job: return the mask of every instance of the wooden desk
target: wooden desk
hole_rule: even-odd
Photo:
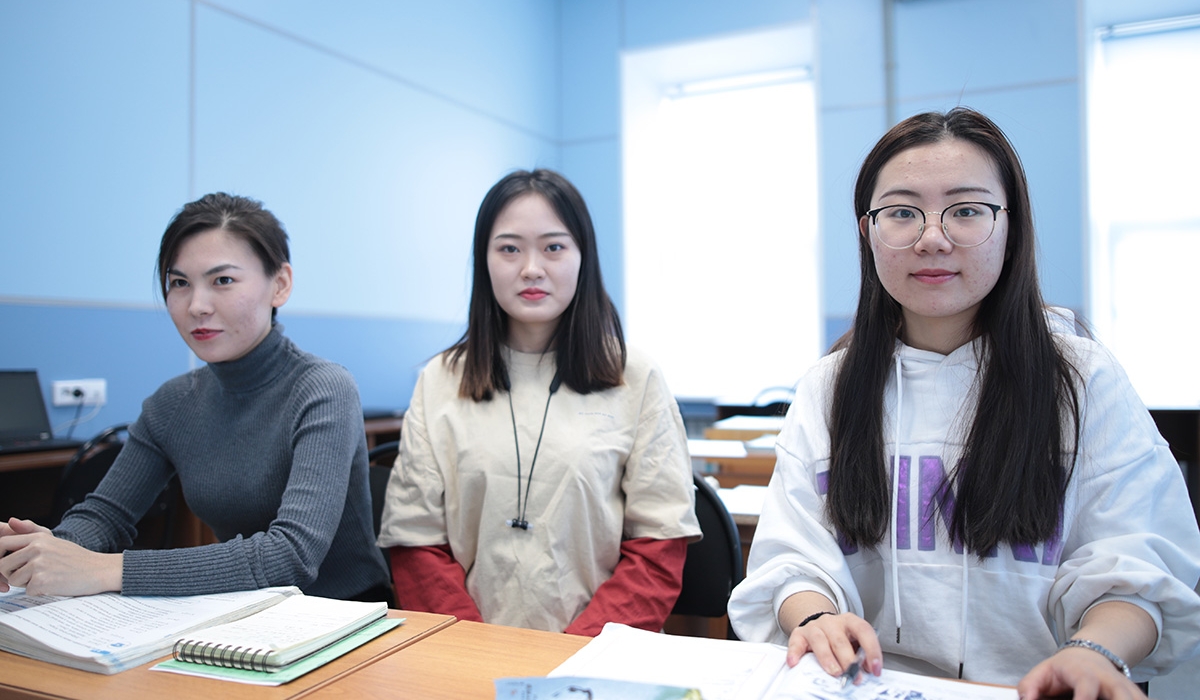
[[[5,472],[31,469],[54,468],[61,468],[74,456],[77,450],[75,448],[0,455],[0,472]]]
[[[393,700],[397,698],[418,698],[428,700],[495,697],[494,679],[503,677],[544,676],[589,642],[589,637],[537,631],[465,621],[461,621],[401,651],[382,658],[333,684],[323,686],[308,697],[326,699],[343,698]]]
[[[768,454],[753,454],[743,457],[725,457],[705,458],[706,461],[716,466],[718,470],[714,474],[722,488],[732,488],[742,484],[765,486],[773,473],[775,464],[775,453]],[[705,430],[705,438],[711,440],[729,440],[748,441],[774,431],[754,429],[750,430],[710,427]]]
[[[0,518],[16,517],[41,522],[49,516],[53,508],[53,496],[61,475],[62,468],[76,454],[74,449],[0,455]]]
[[[364,419],[364,426],[367,437],[368,449],[372,449],[380,444],[398,440],[403,423],[403,414],[394,416],[378,417]]]
[[[405,624],[353,651],[290,683],[274,687],[267,687],[151,671],[154,662],[112,675],[90,673],[0,652],[0,698],[176,698],[189,697],[275,699],[301,697],[330,684],[337,683],[375,662],[453,625],[453,616],[391,610],[388,617],[407,617]]]

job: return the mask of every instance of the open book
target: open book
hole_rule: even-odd
[[[283,587],[258,590],[185,597],[129,596],[110,593],[81,597],[29,596],[19,587],[0,595],[0,649],[32,658],[97,673],[113,674],[169,654],[174,643],[181,636],[198,629],[232,621],[268,608],[300,592],[297,587]]]
[[[257,671],[274,672],[297,662],[386,616],[386,603],[349,601],[307,596],[295,596],[271,608],[233,622],[200,630],[180,638],[173,647],[174,659],[181,661]]]
[[[953,700],[977,698],[981,700],[1017,700],[1017,690],[928,677],[884,669],[882,677],[861,674],[859,685],[842,686],[841,679],[829,676],[809,653],[793,668],[786,667],[786,648],[772,644],[675,636],[644,631],[608,622],[600,635],[548,675],[611,679],[698,688],[704,700],[870,700],[896,699]]]

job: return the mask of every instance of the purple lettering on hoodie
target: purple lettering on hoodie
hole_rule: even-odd
[[[844,556],[848,556],[857,552],[858,548],[847,541],[841,532],[835,532],[835,539]],[[816,475],[816,486],[818,495],[824,496],[828,494],[829,476],[829,472],[827,470]]]
[[[895,515],[897,549],[911,549],[910,516],[910,490],[909,486],[910,472],[910,457],[902,456],[899,460],[899,479],[892,482],[897,484],[897,511]],[[894,457],[888,463],[894,468],[896,461]]]
[[[919,475],[920,523],[918,545],[919,551],[934,551],[936,547],[936,526],[935,519],[937,507],[937,501],[941,495],[944,479],[944,472],[941,459],[937,457],[924,456],[919,458]],[[953,509],[953,498],[952,493],[949,497],[949,508]],[[948,518],[949,514],[943,511],[942,516]]]
[[[1055,534],[1044,543],[1044,547],[1042,564],[1049,566],[1057,566],[1060,561],[1063,545],[1063,515],[1060,508]]]
[[[935,516],[939,510],[945,527],[950,532],[955,505],[955,497],[945,473],[941,458],[937,456],[923,456],[919,458],[921,519],[918,543],[918,548],[922,551],[934,551],[936,547],[936,525]],[[963,544],[955,538],[954,550],[961,554],[963,550]]]
[[[1012,545],[1012,550],[1014,558],[1018,561],[1029,562],[1038,562],[1038,557],[1033,545],[1022,543]]]

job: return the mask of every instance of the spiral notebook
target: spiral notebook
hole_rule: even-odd
[[[173,657],[180,661],[264,672],[279,671],[331,645],[386,616],[387,604],[338,600],[311,596],[297,595],[263,611],[234,622],[196,631],[177,640],[173,648]]]

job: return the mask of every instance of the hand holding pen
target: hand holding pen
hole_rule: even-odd
[[[788,666],[794,666],[805,653],[812,652],[821,667],[832,676],[841,677],[853,670],[848,682],[852,683],[864,672],[879,676],[882,672],[882,649],[874,629],[862,617],[849,613],[837,614],[827,609],[812,613],[802,618],[788,611],[789,603],[820,602],[811,597],[820,595],[813,592],[804,592],[788,598],[781,609],[780,621],[792,621],[793,627],[789,636],[787,662]]]

